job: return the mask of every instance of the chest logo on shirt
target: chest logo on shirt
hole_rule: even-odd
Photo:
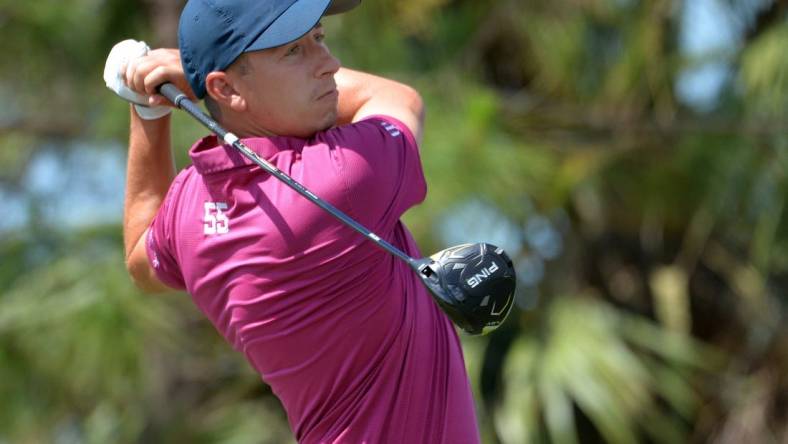
[[[381,126],[392,136],[394,137],[398,137],[401,133],[397,127],[390,123],[386,122],[381,122]]]
[[[228,207],[227,203],[223,202],[204,202],[204,234],[209,235],[225,234],[229,232],[229,220],[224,212]]]

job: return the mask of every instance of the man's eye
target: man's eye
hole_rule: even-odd
[[[315,36],[315,40],[319,42],[322,42],[325,38],[325,34],[316,34]]]
[[[295,45],[291,47],[290,47],[287,52],[286,55],[295,55],[299,53],[301,48],[300,45]]]

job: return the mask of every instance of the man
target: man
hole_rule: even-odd
[[[132,107],[124,227],[127,267],[137,286],[150,291],[185,289],[228,342],[241,351],[282,402],[296,440],[304,443],[478,443],[479,439],[473,403],[458,337],[451,322],[438,308],[412,270],[210,136],[201,139],[189,150],[193,164],[175,176],[170,148],[168,115],[136,106]],[[166,103],[155,91],[158,85],[171,81],[205,103],[219,123],[242,138],[245,144],[321,197],[412,256],[421,257],[411,235],[398,218],[425,197],[426,189],[417,146],[422,134],[423,107],[419,95],[408,86],[376,76],[342,68],[326,47],[320,16],[350,9],[355,2],[322,0],[190,0],[180,17],[179,50],[156,50],[128,62],[124,79],[130,89],[148,96],[152,107]]]

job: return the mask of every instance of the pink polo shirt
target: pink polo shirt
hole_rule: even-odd
[[[284,405],[294,437],[301,443],[479,443],[473,400],[456,331],[408,266],[349,228],[211,136],[198,141],[190,151],[193,165],[178,174],[148,233],[148,256],[160,279],[172,287],[188,291],[199,308],[233,347],[243,353]],[[319,196],[413,257],[421,255],[410,233],[399,219],[406,210],[425,199],[426,187],[416,143],[407,127],[392,117],[375,116],[354,124],[330,129],[307,140],[287,137],[247,138],[243,143]]]

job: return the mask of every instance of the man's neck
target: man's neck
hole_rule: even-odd
[[[256,123],[244,115],[228,116],[229,113],[224,112],[220,124],[220,125],[240,138],[261,137],[267,137],[276,136],[278,135]]]

